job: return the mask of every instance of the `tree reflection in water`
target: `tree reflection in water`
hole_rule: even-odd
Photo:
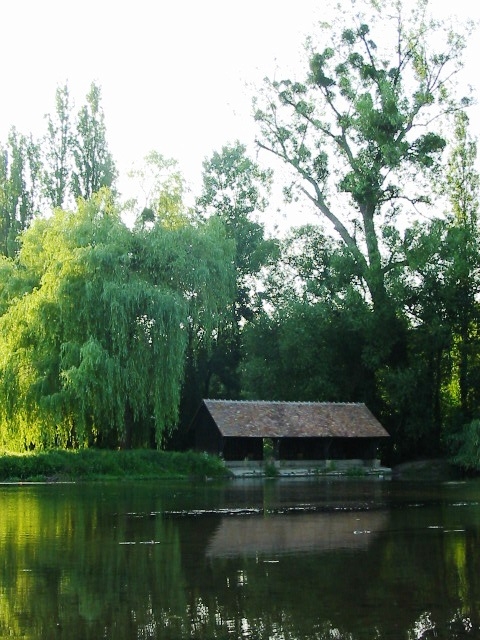
[[[235,489],[228,485],[161,487],[144,483],[139,485],[28,486],[0,488],[0,637],[36,639],[152,638],[179,640],[186,638],[249,638],[257,640],[343,640],[455,638],[479,638],[480,576],[480,483],[413,487],[386,483],[382,486],[359,482],[347,485],[297,484]]]

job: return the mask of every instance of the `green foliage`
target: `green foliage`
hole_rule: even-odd
[[[18,454],[0,453],[0,481],[22,481],[43,480],[52,481],[137,478],[192,478],[221,477],[226,475],[225,467],[218,458],[189,451],[185,453],[156,451],[143,449],[128,451],[114,451],[88,449],[76,451],[54,450]]]
[[[478,472],[480,469],[480,420],[476,419],[463,426],[462,430],[457,435],[452,437],[451,444],[451,449],[453,454],[452,459],[454,463],[465,469]]]
[[[279,263],[271,271],[264,295],[267,307],[275,310],[261,315],[251,325],[245,327],[242,335],[245,358],[242,366],[244,393],[251,398],[286,400],[365,401],[374,409],[375,391],[372,358],[372,345],[376,339],[376,329],[371,310],[362,295],[355,263],[341,245],[329,238],[319,226],[309,225],[291,231],[282,243]]]
[[[457,223],[466,225],[474,231],[478,220],[478,202],[479,176],[475,166],[477,157],[477,142],[468,134],[469,120],[467,115],[463,110],[455,114],[455,129],[454,134],[455,144],[450,155],[446,180],[445,191],[449,198],[452,208],[452,212],[454,219]]]
[[[20,233],[27,228],[37,214],[49,212],[50,208],[70,206],[78,196],[87,199],[103,187],[113,188],[117,174],[113,159],[108,149],[104,116],[101,104],[101,93],[98,85],[92,84],[84,105],[76,118],[72,118],[72,106],[67,85],[57,88],[54,115],[46,114],[47,131],[40,141],[35,141],[32,137],[18,133],[14,127],[10,130],[6,144],[0,146],[0,253],[5,256],[14,257],[19,248],[18,239]]]
[[[371,407],[374,389],[372,374],[363,360],[369,312],[359,304],[354,312],[353,307],[331,309],[321,304],[312,305],[306,302],[292,302],[278,311],[271,318],[265,313],[245,329],[243,335],[245,359],[242,366],[243,372],[242,382],[244,393],[248,398],[297,401],[368,401]]]
[[[143,195],[143,203],[136,197],[127,203],[127,209],[133,212],[135,219],[136,228],[150,229],[155,222],[169,228],[184,225],[188,218],[183,201],[185,193],[185,186],[184,179],[175,160],[166,158],[156,151],[152,151],[145,157],[143,167],[130,171],[129,178],[134,180]]]
[[[68,85],[56,89],[55,114],[46,116],[47,126],[47,133],[42,142],[42,146],[44,162],[43,177],[43,190],[48,202],[52,208],[60,208],[64,206],[69,198],[71,188],[72,158],[73,149],[75,145],[73,130],[72,111]]]
[[[235,266],[237,273],[237,310],[240,316],[248,318],[249,312],[248,307],[251,302],[247,293],[251,285],[251,276],[255,276],[265,264],[274,250],[275,243],[266,240],[264,236],[264,227],[255,217],[267,207],[272,177],[272,171],[262,169],[247,156],[245,146],[237,142],[233,145],[224,146],[220,153],[214,153],[211,159],[205,160],[203,164],[203,191],[197,202],[197,209],[203,217],[215,216],[221,220],[225,226],[228,237],[234,240],[236,249]]]
[[[386,322],[393,326],[396,312],[387,288],[387,279],[392,270],[399,271],[407,265],[406,255],[392,255],[382,239],[382,227],[388,218],[393,222],[409,202],[413,206],[427,200],[429,178],[438,168],[446,140],[432,126],[444,116],[455,111],[462,102],[455,97],[453,79],[460,66],[465,43],[462,38],[444,32],[442,26],[426,17],[426,3],[418,2],[410,17],[399,3],[393,1],[380,5],[351,2],[351,12],[346,5],[328,32],[321,34],[317,49],[311,44],[309,74],[304,84],[288,80],[266,81],[263,98],[256,101],[256,119],[260,127],[259,147],[280,158],[291,170],[298,189],[316,208],[319,214],[328,222],[356,265],[356,273],[378,316],[380,326]],[[396,340],[390,335],[390,350],[396,350]]]
[[[269,478],[274,478],[278,477],[279,473],[279,471],[274,462],[270,461],[269,461],[265,463],[264,468],[264,472],[266,477]]]
[[[18,250],[18,236],[30,223],[39,210],[40,206],[40,191],[39,187],[40,171],[40,151],[38,146],[32,139],[18,133],[15,128],[11,128],[6,146],[0,146],[0,254],[12,258]]]
[[[106,139],[106,130],[104,114],[101,105],[101,88],[93,82],[86,98],[86,104],[81,107],[77,117],[75,134],[73,138],[73,155],[74,167],[72,173],[72,189],[75,199],[81,197],[87,200],[104,187],[108,187],[113,191],[117,173],[112,155],[109,151]],[[62,110],[58,115],[64,118]]]
[[[223,314],[210,351],[203,348],[191,355],[190,383],[185,390],[187,396],[193,397],[200,393],[205,397],[217,397],[238,398],[241,391],[238,370],[240,359],[240,340],[241,326],[254,317],[258,310],[258,298],[256,290],[259,272],[270,260],[276,249],[277,242],[265,238],[264,226],[258,220],[257,215],[267,207],[272,172],[263,170],[248,157],[245,146],[237,143],[223,147],[221,151],[203,162],[203,190],[196,203],[197,212],[201,219],[221,224],[234,247],[233,266],[235,273],[235,291]],[[196,388],[192,396],[191,385]]]
[[[366,476],[366,472],[365,468],[359,467],[350,467],[345,471],[345,475],[348,477],[354,477],[358,478]]]
[[[24,235],[18,259],[10,266],[17,287],[9,285],[3,290],[5,311],[0,318],[0,441],[11,448],[45,447],[124,446],[161,445],[165,434],[175,426],[183,379],[185,351],[190,333],[200,338],[211,334],[231,289],[231,275],[226,267],[230,249],[221,229],[215,223],[169,229],[158,225],[150,232],[132,232],[122,223],[107,191],[101,191],[88,201],[79,200],[77,212],[56,211],[50,219],[37,221]],[[26,289],[21,297],[15,296],[15,289]],[[212,279],[217,283],[214,292],[209,285]]]
[[[444,217],[412,229],[408,238],[408,257],[413,273],[408,280],[396,282],[404,287],[398,302],[406,307],[415,327],[411,329],[409,367],[413,383],[405,388],[411,388],[411,397],[407,398],[403,410],[398,405],[397,410],[404,421],[415,415],[417,421],[424,421],[415,428],[417,440],[420,432],[431,441],[444,445],[449,442],[449,432],[456,432],[460,425],[470,421],[477,415],[480,399],[478,391],[479,371],[478,355],[480,347],[478,327],[480,318],[477,299],[480,288],[479,274],[478,187],[478,176],[475,169],[476,145],[468,136],[467,128],[468,120],[463,112],[456,114],[454,138],[442,191],[448,198],[450,209]],[[395,395],[389,394],[391,403],[396,404]]]
[[[474,168],[476,149],[467,132],[468,119],[459,109],[470,101],[457,93],[454,79],[461,67],[465,41],[463,33],[452,33],[442,24],[428,17],[428,2],[417,2],[410,13],[398,1],[347,3],[331,26],[327,24],[316,45],[309,42],[310,67],[304,83],[288,80],[266,81],[262,95],[255,102],[259,132],[258,147],[278,157],[291,172],[293,184],[285,188],[293,201],[295,192],[307,198],[327,225],[296,230],[282,247],[281,261],[268,282],[267,297],[276,311],[245,332],[245,383],[249,394],[287,398],[365,400],[393,435],[394,448],[399,455],[442,451],[449,431],[476,415],[480,401],[478,394],[478,227],[477,223],[478,181]],[[431,200],[434,187],[441,179],[452,206],[452,214],[442,219],[440,210],[430,223],[411,223]],[[441,123],[456,113],[456,138],[445,178],[441,163],[447,142]],[[352,378],[364,381],[365,385],[347,384]]]

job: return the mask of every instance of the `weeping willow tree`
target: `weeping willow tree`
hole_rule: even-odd
[[[233,295],[232,248],[220,225],[213,221],[195,225],[188,223],[173,229],[158,224],[148,231],[132,231],[123,224],[107,191],[101,191],[89,201],[80,200],[75,213],[57,210],[49,220],[38,220],[24,235],[20,252],[15,260],[2,259],[0,272],[0,444],[7,448],[109,446],[160,446],[165,435],[176,424],[188,336],[192,329],[205,341],[214,331],[218,316]]]

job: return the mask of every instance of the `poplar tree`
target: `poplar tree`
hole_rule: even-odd
[[[21,232],[26,229],[40,209],[40,176],[41,166],[39,145],[32,138],[19,133],[16,129],[12,128],[9,133],[6,145],[0,148],[0,254],[6,256],[13,257],[18,249],[18,237]]]
[[[101,88],[93,82],[86,98],[86,104],[82,106],[78,114],[74,134],[73,152],[74,166],[72,174],[72,188],[74,197],[88,199],[103,187],[114,188],[117,172],[113,158],[108,148],[106,137],[106,129],[104,113],[101,104]]]
[[[47,133],[44,137],[43,142],[44,163],[43,178],[44,192],[48,202],[52,208],[63,207],[70,198],[71,191],[72,169],[74,140],[73,135],[72,106],[68,86],[65,85],[56,89],[55,113],[46,115]]]

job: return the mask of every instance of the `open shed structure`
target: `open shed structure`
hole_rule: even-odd
[[[195,450],[222,456],[225,461],[260,461],[264,459],[265,443],[269,441],[274,460],[298,461],[303,460],[341,460],[358,459],[368,462],[376,458],[378,445],[389,434],[364,404],[354,403],[278,402],[252,401],[203,400],[192,422],[190,429]]]

